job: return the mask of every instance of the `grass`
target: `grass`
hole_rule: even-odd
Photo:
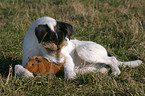
[[[145,22],[145,0],[81,0],[19,0],[1,0],[0,5],[0,69],[0,74],[1,72],[0,81],[0,95],[50,95],[113,95],[117,95],[141,96],[145,95],[145,31],[145,27],[143,22]],[[98,43],[104,46],[110,54],[116,56],[119,60],[124,61],[140,59],[143,61],[143,64],[136,68],[129,68],[131,67],[124,68],[120,67],[122,73],[117,77],[109,76],[106,74],[97,73],[77,74],[77,79],[69,81],[61,77],[39,76],[30,79],[24,78],[19,78],[14,75],[13,72],[9,72],[9,67],[11,64],[13,68],[17,64],[21,64],[22,54],[22,46],[24,37],[32,22],[38,18],[44,16],[49,16],[54,18],[59,21],[68,22],[74,26],[74,38],[82,40],[90,40]]]

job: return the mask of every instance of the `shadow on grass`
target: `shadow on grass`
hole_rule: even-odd
[[[13,71],[13,76],[14,74],[14,69],[15,65],[20,64],[21,64],[22,60],[12,60],[12,58],[5,58],[7,59],[2,58],[1,60],[0,58],[0,74],[4,77],[6,77],[9,73],[9,68],[11,64]]]

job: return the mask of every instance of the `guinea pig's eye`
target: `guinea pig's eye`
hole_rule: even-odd
[[[32,63],[32,66],[34,66],[34,63]]]

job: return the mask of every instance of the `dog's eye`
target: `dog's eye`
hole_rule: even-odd
[[[32,66],[34,66],[34,63],[32,63]]]

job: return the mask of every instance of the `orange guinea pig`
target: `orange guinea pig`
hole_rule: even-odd
[[[31,56],[33,57],[29,57],[29,61],[27,63],[25,67],[27,69],[34,74],[56,74],[63,71],[63,67],[64,63],[59,63],[61,64],[57,65],[51,62],[47,61],[48,60],[41,56]]]

